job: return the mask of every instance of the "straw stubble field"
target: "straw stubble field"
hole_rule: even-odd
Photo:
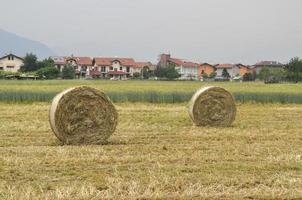
[[[19,104],[12,104],[0,103],[0,199],[138,199],[193,199],[208,198],[231,199],[260,199],[302,198],[302,105],[292,104],[238,104],[238,115],[232,127],[226,128],[201,128],[195,127],[188,116],[185,104],[174,104],[122,103],[116,104],[120,115],[117,130],[106,145],[100,146],[61,146],[51,131],[48,120],[49,103]]]

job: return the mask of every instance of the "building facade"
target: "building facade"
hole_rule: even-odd
[[[225,69],[228,73],[230,77],[228,78],[233,78],[239,76],[240,76],[240,67],[238,65],[234,64],[219,64],[215,66],[216,70],[216,77],[223,77],[223,72]]]
[[[270,69],[271,70],[279,70],[284,68],[285,66],[285,65],[279,62],[275,61],[263,61],[259,62],[254,65],[253,64],[253,68],[256,74],[259,74],[261,70],[261,69],[266,68]]]
[[[217,70],[215,68],[213,65],[206,63],[202,63],[198,68],[198,75],[200,78],[204,75],[202,74],[207,74],[208,77],[210,75]]]
[[[20,57],[13,54],[9,54],[0,58],[0,71],[6,71],[15,72],[19,71],[21,67],[24,63],[24,59]]]
[[[100,73],[100,77],[105,78],[121,79],[125,79],[133,76],[135,66],[135,62],[134,59],[130,58],[113,58],[99,57],[95,57],[93,61],[94,64],[93,69],[95,71],[99,71]]]
[[[200,64],[196,63],[197,62],[186,61],[182,59],[176,58],[172,58],[170,54],[161,54],[160,57],[159,61],[158,66],[164,68],[171,66],[174,66],[177,71],[180,75],[180,79],[186,80],[187,78],[188,80],[195,79],[199,79],[200,77],[199,72]]]
[[[51,57],[51,59],[53,59],[55,63],[55,67],[60,70],[61,73],[64,67],[64,66],[68,65],[73,67],[75,71],[75,76],[78,78],[84,78],[90,76],[91,71],[93,66],[93,59],[89,57],[76,57],[72,55],[73,56],[65,57]]]

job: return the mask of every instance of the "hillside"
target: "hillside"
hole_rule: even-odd
[[[7,53],[13,53],[19,56],[25,56],[27,52],[31,52],[37,55],[39,59],[45,58],[50,56],[55,55],[54,51],[45,45],[45,44],[32,40],[19,36],[13,33],[8,32],[4,30],[0,29],[0,56],[2,56]]]

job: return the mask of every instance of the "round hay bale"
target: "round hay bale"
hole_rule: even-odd
[[[236,108],[235,101],[232,95],[226,90],[222,88],[218,87],[214,87],[210,86],[211,87],[206,87],[202,88],[195,93],[192,98],[189,104],[189,114],[194,123],[198,126],[230,126],[235,119],[236,115]]]
[[[60,93],[53,99],[50,111],[50,124],[53,131],[57,138],[65,144],[104,144],[116,129],[118,114],[114,106],[108,97],[103,92],[90,87],[83,86],[79,87],[71,88]]]

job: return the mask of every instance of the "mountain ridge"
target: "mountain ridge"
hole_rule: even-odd
[[[14,33],[6,31],[6,30],[0,28],[0,57],[4,56],[6,54],[11,53],[16,54],[16,55],[21,57],[26,55],[26,53],[31,53],[36,54],[39,59],[43,59],[48,57],[51,56],[55,56],[56,54],[53,50],[46,45],[40,42],[30,39],[27,38],[23,36],[20,36]]]

